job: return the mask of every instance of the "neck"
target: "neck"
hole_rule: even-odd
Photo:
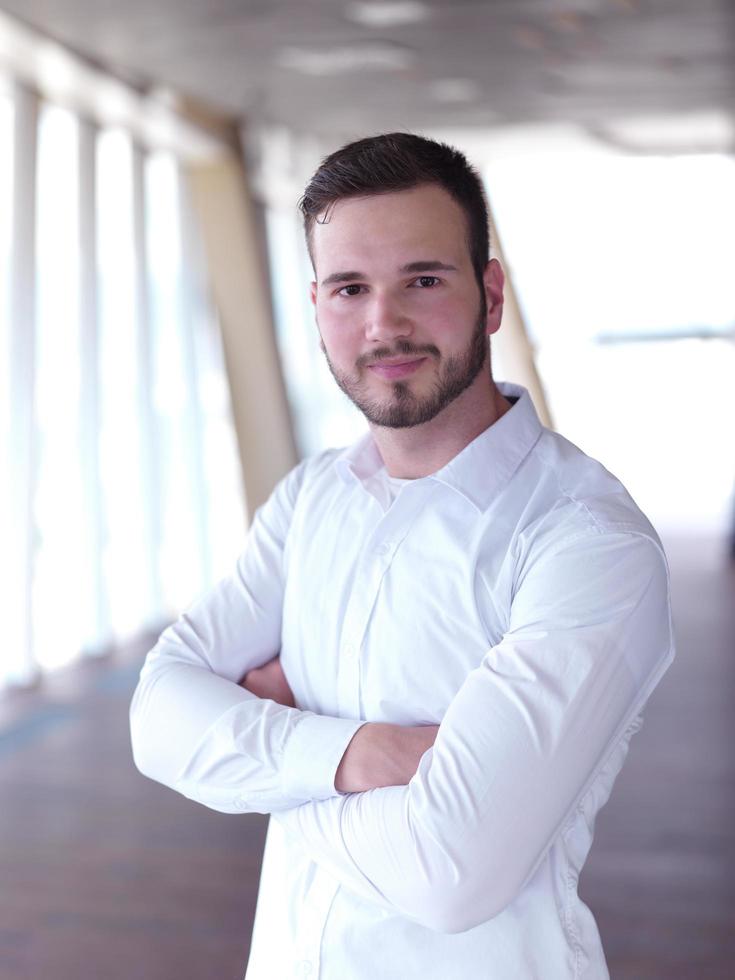
[[[419,478],[436,472],[462,451],[465,447],[509,410],[511,405],[502,395],[493,381],[483,371],[466,390],[430,421],[413,427],[397,429],[370,425],[372,435],[390,476],[402,478]]]

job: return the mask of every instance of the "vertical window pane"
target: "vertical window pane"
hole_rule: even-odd
[[[6,398],[8,389],[9,347],[10,248],[11,244],[12,211],[13,159],[13,142],[14,108],[12,99],[8,93],[0,89],[0,368],[2,372],[0,382],[0,448],[7,446],[7,429],[9,414],[9,408]],[[5,459],[3,454],[0,465],[5,465]]]
[[[12,217],[13,163],[14,141],[14,105],[9,92],[0,89],[0,540],[8,542],[9,536],[6,530],[6,523],[10,518],[9,479],[8,468],[10,409],[9,401],[10,379],[10,340],[9,336],[10,260]],[[14,674],[16,645],[13,635],[5,635],[5,652],[0,659],[0,687]],[[1,548],[0,553],[0,584],[1,594],[6,597],[10,595],[9,578],[13,571],[10,566],[12,562],[6,548]]]
[[[11,247],[14,127],[14,107],[12,99],[8,93],[0,89],[0,499],[1,513],[5,514],[8,503],[5,499],[4,492],[7,482],[7,450],[9,427],[9,405],[8,401],[10,349],[9,328],[10,306],[10,251]]]
[[[146,170],[146,198],[148,202],[147,250],[149,255],[151,288],[151,321],[154,340],[154,404],[160,427],[160,470],[163,522],[161,537],[161,574],[165,601],[171,612],[184,608],[201,589],[200,569],[198,564],[197,515],[190,470],[188,465],[189,437],[185,424],[187,399],[186,368],[183,357],[181,293],[181,232],[178,175],[174,158],[162,153],[150,157]]]
[[[45,107],[39,116],[37,190],[37,291],[36,404],[39,467],[35,511],[38,540],[33,591],[33,625],[35,657],[42,669],[64,664],[78,655],[82,632],[83,602],[73,583],[82,581],[78,543],[82,523],[78,435],[79,393],[78,275],[77,126],[74,116],[58,107]]]
[[[204,429],[204,462],[207,483],[208,515],[208,536],[210,556],[211,584],[230,571],[243,545],[246,520],[242,480],[231,410],[230,394],[224,364],[218,325],[210,309],[210,315],[198,336],[201,401]]]
[[[140,451],[136,413],[138,377],[136,355],[136,308],[132,184],[132,148],[129,136],[120,130],[106,130],[99,135],[97,161],[98,267],[100,342],[100,468],[106,506],[107,534],[104,563],[109,592],[110,616],[113,633],[119,639],[134,634],[142,622],[144,603],[140,570],[144,559],[142,506],[140,484]]]

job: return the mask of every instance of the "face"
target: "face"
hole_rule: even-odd
[[[495,259],[487,265],[481,290],[469,256],[465,213],[446,191],[437,185],[423,185],[414,189],[340,201],[330,210],[327,223],[313,225],[312,246],[316,278],[311,290],[324,353],[336,382],[372,424],[393,428],[411,427],[430,421],[481,379],[488,357],[487,335],[498,329],[502,307],[503,273]]]

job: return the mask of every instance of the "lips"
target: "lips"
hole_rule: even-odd
[[[417,358],[409,359],[398,361],[380,361],[373,364],[369,365],[369,369],[380,377],[390,380],[400,379],[414,373],[427,359],[426,356]]]

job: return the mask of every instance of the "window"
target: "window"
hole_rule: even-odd
[[[730,527],[735,460],[728,450],[735,410],[732,280],[735,254],[731,229],[735,224],[735,160],[724,156],[630,157],[592,149],[586,152],[543,152],[497,160],[487,167],[486,178],[506,256],[511,264],[556,426],[566,436],[606,464],[619,477],[658,528],[722,533]]]
[[[78,209],[78,130],[75,116],[59,107],[45,106],[39,116],[36,198],[36,337],[35,414],[37,429],[37,471],[34,510],[37,542],[34,560],[33,593],[33,638],[36,662],[43,668],[57,667],[75,658],[82,643],[85,596],[84,554],[80,549],[83,522],[79,444],[80,380]]]
[[[0,364],[3,374],[0,390],[0,518],[4,547],[0,551],[0,588],[7,603],[0,685],[30,680],[37,672],[62,666],[85,652],[100,652],[172,617],[233,564],[242,546],[245,511],[218,325],[207,292],[206,269],[175,156],[142,149],[122,127],[101,129],[65,108],[40,101],[32,92],[0,89]],[[14,133],[20,132],[22,182],[13,184]],[[22,234],[21,249],[12,235]]]

